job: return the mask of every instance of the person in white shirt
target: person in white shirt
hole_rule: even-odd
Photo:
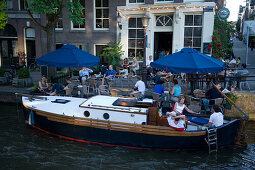
[[[213,110],[214,111],[212,115],[210,117],[208,124],[204,125],[207,127],[213,127],[211,128],[216,127],[218,127],[222,125],[223,125],[223,118],[224,120],[223,115],[221,112],[221,110],[219,106],[220,105],[214,105]]]
[[[146,62],[147,74],[150,74],[148,75],[153,76],[153,69],[150,64],[151,64],[152,61],[153,63],[153,57],[154,56],[150,55],[148,60]]]
[[[145,90],[145,84],[138,75],[137,78],[136,76],[137,81],[134,88],[136,90],[138,90],[138,92],[141,92],[141,95],[144,96]]]

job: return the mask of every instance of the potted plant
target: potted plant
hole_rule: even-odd
[[[227,93],[226,96],[235,103],[238,97],[233,93]],[[226,109],[231,110],[232,106],[230,102],[227,100],[226,103]]]
[[[6,84],[7,83],[7,79],[4,75],[4,70],[0,68],[0,84]]]
[[[18,70],[18,78],[14,78],[12,84],[13,82],[13,86],[20,87],[31,87],[33,84],[32,78],[30,77],[30,73],[28,68],[22,68]]]

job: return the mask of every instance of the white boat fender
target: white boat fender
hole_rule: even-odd
[[[29,125],[34,125],[34,111],[31,110],[29,116]]]

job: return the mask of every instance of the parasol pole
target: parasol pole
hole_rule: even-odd
[[[187,95],[188,83],[188,73],[186,73],[186,97]]]

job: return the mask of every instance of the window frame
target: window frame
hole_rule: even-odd
[[[101,30],[108,31],[110,27],[110,11],[109,4],[109,0],[108,1],[108,7],[96,7],[96,2],[95,1],[97,0],[93,0],[94,15],[94,25],[93,23],[94,27],[94,30]],[[96,21],[98,18],[96,18],[96,10],[98,9],[103,9],[101,10],[106,9],[108,9],[108,16],[109,14],[108,18],[99,18],[100,19],[104,20],[102,19],[108,19],[109,24],[108,22],[108,28],[97,28],[96,25]],[[101,0],[101,4],[102,2],[104,0]],[[102,25],[103,27],[103,22]]]
[[[199,49],[197,48],[201,49],[198,51],[202,52],[203,44],[202,40],[203,36],[203,14],[186,14],[185,17],[186,18],[186,16],[193,16],[193,18],[192,25],[186,25],[186,19],[184,21],[184,39],[183,46],[186,47],[194,49]],[[201,25],[195,25],[195,16],[201,16]],[[185,29],[187,28],[192,28],[192,35],[190,36],[185,36]],[[194,29],[196,28],[201,28],[201,35],[199,36],[194,36]],[[185,38],[191,38],[192,43],[191,46],[185,46]],[[200,38],[201,42],[200,43],[200,47],[196,46],[194,46],[194,39],[196,38]]]
[[[62,31],[63,29],[63,18],[61,18],[63,17],[59,18],[56,24],[55,29],[57,31]],[[61,21],[62,19],[62,27],[56,27],[60,24],[58,24],[60,19]]]
[[[79,26],[79,28],[74,28],[74,23],[71,21],[70,20],[71,24],[71,30],[85,31],[86,29],[86,3],[85,5],[86,1],[87,0],[81,0],[79,1],[84,1],[84,7],[81,9],[84,10],[84,18],[82,18],[84,21],[84,27],[80,27],[81,25],[82,24],[78,24]],[[71,0],[70,0],[71,2],[73,1]]]
[[[154,0],[154,3],[167,3],[175,1],[173,0],[164,0],[162,1]]]
[[[143,35],[143,38],[138,38],[138,30],[142,30],[143,33],[144,33],[144,28],[143,27],[139,28],[141,27],[138,27],[138,24],[137,19],[143,19],[139,16],[130,18],[131,19],[135,18],[136,20],[136,25],[135,29],[134,27],[129,27],[129,19],[128,22],[128,57],[130,57],[129,52],[129,50],[135,50],[134,56],[132,56],[137,58],[138,56],[138,52],[136,51],[143,51],[144,49],[144,34]],[[136,33],[135,38],[130,38],[129,31],[130,30],[136,30]],[[135,40],[135,47],[129,47],[129,40]],[[143,44],[141,48],[137,46],[137,44],[139,40],[142,40]],[[142,56],[143,58],[143,54],[142,52]]]
[[[144,1],[144,2],[137,2],[137,0],[136,1],[135,3],[130,3],[130,0],[127,0],[126,4],[133,5],[145,4],[145,1],[145,0]]]

